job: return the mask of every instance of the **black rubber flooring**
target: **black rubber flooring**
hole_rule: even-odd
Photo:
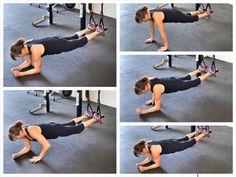
[[[33,96],[26,93],[26,91],[4,91],[4,133],[3,137],[4,145],[4,173],[116,173],[116,109],[108,106],[101,105],[101,109],[105,117],[102,125],[98,124],[95,124],[88,128],[78,135],[74,135],[53,140],[49,140],[52,147],[51,148],[44,159],[37,164],[31,164],[28,160],[33,156],[40,153],[42,147],[37,143],[32,141],[32,152],[14,161],[11,158],[12,153],[17,152],[23,148],[23,145],[21,141],[11,142],[8,138],[8,127],[18,119],[22,119],[26,125],[29,124],[33,124],[53,122],[63,123],[69,121],[76,116],[75,99],[61,99],[51,103],[51,109],[53,113],[35,116],[29,114],[28,110],[43,102],[43,98]],[[86,103],[83,103],[83,112],[86,107]],[[95,109],[98,104],[92,103],[92,105]]]
[[[232,9],[232,5],[228,4],[212,4],[212,9],[215,11],[211,19],[204,19],[194,23],[180,24],[182,23],[168,23],[164,24],[169,43],[169,50],[172,51],[233,51],[232,33],[233,25]],[[149,31],[148,24],[139,24],[135,22],[134,17],[135,13],[138,9],[144,5],[146,5],[151,8],[154,8],[161,4],[121,4],[120,7],[120,47],[121,51],[155,51],[162,45],[162,41],[158,30],[155,26],[155,39],[158,43],[150,44],[148,45],[144,43],[145,39],[149,38]],[[184,12],[195,11],[195,4],[174,4],[178,9]],[[169,4],[162,8],[171,8]]]
[[[233,145],[232,141],[233,135],[233,130],[231,127],[221,126],[214,126],[210,128],[214,131],[209,138],[205,138],[200,141],[194,146],[184,151],[179,152],[167,155],[161,155],[161,167],[159,168],[144,172],[147,173],[215,173],[233,173]],[[173,138],[181,138],[190,132],[190,126],[168,126],[171,128],[166,130],[162,127],[157,131],[152,131],[150,126],[121,126],[120,131],[120,173],[140,173],[137,169],[135,164],[142,161],[146,157],[140,157],[138,158],[133,155],[133,146],[141,139],[153,140],[157,140]]]
[[[189,90],[163,95],[161,111],[140,116],[135,113],[137,107],[148,109],[149,107],[145,106],[145,102],[151,99],[151,93],[136,95],[133,88],[136,80],[143,76],[162,77],[170,77],[174,76],[179,77],[184,76],[196,68],[195,56],[180,56],[177,58],[173,57],[173,67],[169,68],[165,65],[159,70],[153,69],[153,64],[160,63],[163,58],[167,56],[120,56],[120,113],[121,121],[132,121],[130,122],[143,121],[168,122],[232,122],[232,94],[233,96],[232,87],[232,64],[220,60],[216,60],[216,65],[219,70],[218,76],[209,78],[201,83],[198,87],[189,89]],[[206,63],[210,66],[212,61],[211,59],[205,59]]]
[[[3,8],[4,10],[4,86],[116,86],[116,20],[111,18],[104,17],[104,22],[108,29],[107,34],[105,37],[100,36],[83,47],[73,51],[51,56],[44,56],[42,64],[42,69],[40,74],[16,78],[11,74],[10,69],[22,63],[24,60],[22,59],[18,61],[13,61],[9,55],[10,46],[12,42],[21,37],[23,37],[27,39],[48,37],[53,36],[70,36],[80,30],[80,25],[79,10],[63,11],[58,14],[54,13],[54,19],[55,25],[47,26],[36,28],[31,25],[32,22],[47,14],[47,10],[33,7],[28,4],[4,4]],[[99,16],[94,15],[94,18],[99,22]],[[89,16],[87,13],[87,23]]]

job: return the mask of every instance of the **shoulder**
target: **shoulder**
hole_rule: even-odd
[[[35,133],[39,132],[39,126],[31,125],[33,126],[28,126],[27,129],[29,133]]]
[[[159,22],[163,21],[164,17],[164,13],[160,11],[161,12],[157,12],[153,13],[153,19],[158,22],[161,21]]]
[[[39,56],[41,56],[43,54],[44,50],[44,46],[41,44],[33,44],[31,47],[31,51],[32,55]]]
[[[152,146],[151,147],[151,152],[154,152],[156,154],[160,154],[161,152],[161,146],[159,145],[154,145]]]
[[[155,94],[160,94],[161,95],[163,93],[164,89],[164,85],[160,84],[156,84],[155,86],[154,84],[153,91]]]

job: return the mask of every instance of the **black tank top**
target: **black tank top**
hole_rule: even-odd
[[[31,141],[37,141],[35,139],[31,137],[28,131],[28,126],[25,126],[24,129],[27,135],[28,136],[24,137]]]
[[[156,12],[163,12],[164,14],[164,18],[163,23],[172,23],[175,18],[177,10],[175,9],[171,9],[164,8],[160,9],[153,9],[149,10],[149,12],[151,16],[152,20],[153,18],[153,14]]]
[[[150,80],[151,91],[153,92],[153,89],[155,85],[160,84],[164,86],[165,88],[164,93],[171,93],[179,91],[176,88],[177,84],[179,84],[180,80],[174,77],[170,77],[168,78],[155,78]]]
[[[39,126],[41,129],[41,133],[46,139],[50,138],[50,133],[52,130],[52,129],[51,127],[56,124],[52,122],[51,122],[47,124],[45,123],[39,124],[35,126]],[[31,141],[36,141],[35,139],[31,137],[28,131],[28,127],[30,126],[25,126],[24,128],[27,135],[26,138]]]
[[[26,47],[27,46],[30,53],[31,55],[31,49],[32,45],[37,44],[41,44],[43,45],[45,50],[42,56],[42,57],[46,55],[52,55],[62,53],[62,51],[61,50],[57,50],[57,49],[61,49],[62,45],[64,45],[64,43],[62,43],[62,38],[60,36],[56,36],[54,37],[49,37],[38,39],[34,39],[25,43]]]
[[[149,142],[146,144],[148,148],[150,153],[151,153],[151,146],[154,145],[160,145],[162,149],[162,153],[161,151],[160,155],[165,154],[173,153],[174,151],[173,152],[172,147],[174,147],[173,145],[175,142],[171,139],[167,139],[165,140],[155,141]]]

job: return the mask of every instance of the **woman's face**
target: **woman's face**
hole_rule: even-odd
[[[14,139],[19,140],[19,139],[23,139],[25,136],[23,131],[21,130],[18,135],[15,136]]]
[[[146,147],[144,147],[142,152],[138,154],[141,155],[146,155],[147,154]]]
[[[26,48],[23,48],[21,51],[21,53],[19,57],[23,57],[29,54],[28,53],[28,52]]]
[[[147,84],[144,89],[144,90],[141,91],[142,94],[147,93],[149,90],[149,88]]]
[[[148,14],[145,14],[144,18],[139,21],[143,22],[147,22],[149,19]]]

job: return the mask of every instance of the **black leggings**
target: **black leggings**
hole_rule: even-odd
[[[82,47],[87,44],[88,40],[87,41],[87,37],[79,37],[76,33],[75,35],[67,37],[57,37],[60,38],[63,42],[62,46],[63,46],[61,50],[64,52],[66,52],[71,51],[80,47]]]
[[[190,75],[186,75],[188,76],[177,78],[182,81],[178,82],[180,83],[176,85],[176,90],[177,88],[179,92],[180,91],[186,90],[190,88],[195,87],[201,84],[201,82],[200,78],[197,78],[192,80]]]
[[[192,16],[191,13],[188,13],[186,14],[180,11],[173,9],[171,10],[173,11],[167,11],[166,14],[164,10],[163,12],[165,17],[164,16],[164,21],[162,22],[167,23],[191,23],[195,22],[199,20],[199,18],[196,14],[196,16]]]
[[[196,140],[193,138],[189,139],[186,135],[184,138],[176,139],[171,139],[165,140],[161,143],[160,141],[161,148],[162,146],[162,150],[161,154],[168,154],[182,151],[191,147],[195,145],[196,144]]]
[[[76,124],[73,120],[72,121],[67,123],[61,124],[56,123],[52,122],[51,122],[47,124],[40,124],[39,127],[41,128],[42,134],[46,139],[55,139],[59,137],[63,137],[81,133],[85,128],[83,124],[83,123]]]
[[[196,140],[193,138],[189,139],[186,135],[184,138],[176,139],[169,139],[171,140],[175,142],[175,143],[172,144],[173,152],[177,152],[182,151],[195,145],[196,144]]]

